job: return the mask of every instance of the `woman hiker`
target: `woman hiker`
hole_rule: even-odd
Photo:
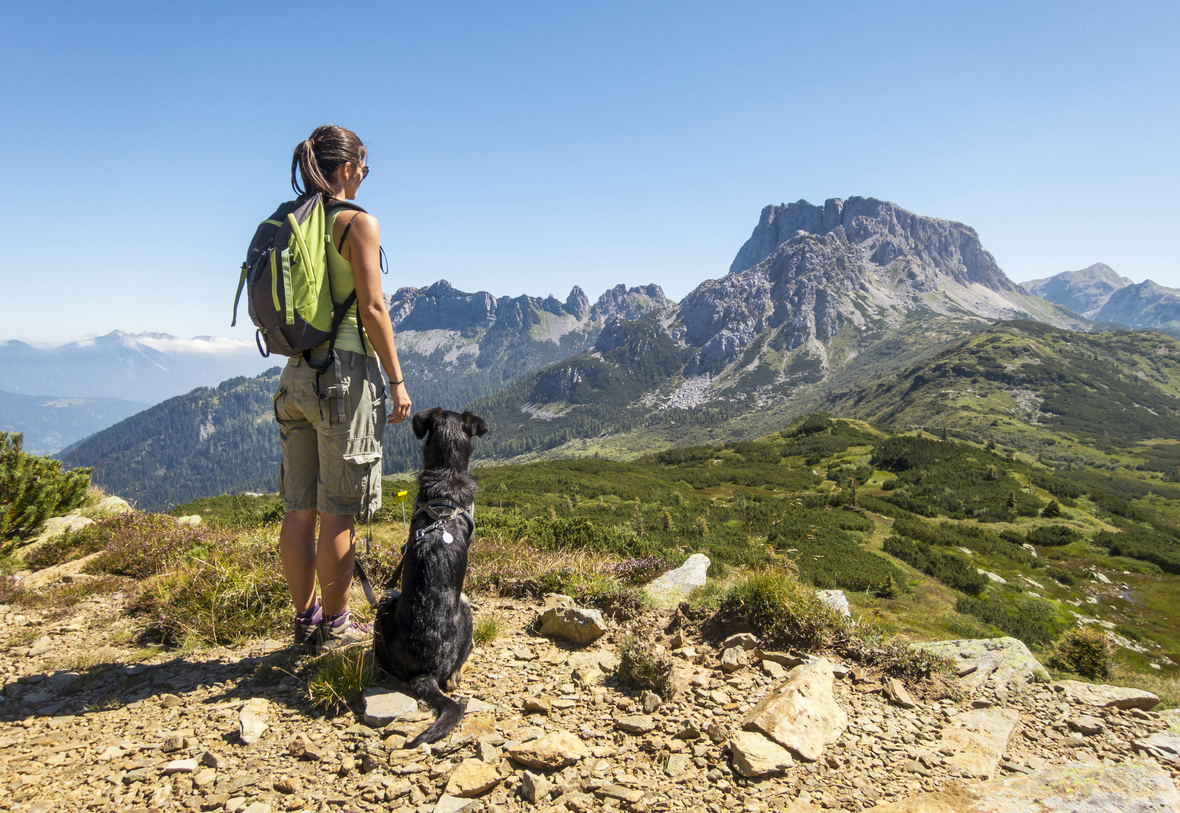
[[[369,171],[366,148],[353,132],[334,125],[319,126],[294,150],[291,184],[298,196],[322,193],[332,240],[327,246],[327,267],[333,301],[340,305],[355,288],[356,301],[338,330],[335,347],[340,364],[329,364],[316,385],[316,368],[328,357],[328,342],[312,351],[311,365],[300,355],[291,357],[281,375],[274,406],[281,433],[282,464],[279,481],[285,510],[280,536],[281,562],[295,608],[295,646],[301,652],[318,652],[366,639],[372,629],[350,620],[349,599],[355,556],[354,517],[363,510],[375,511],[381,502],[381,445],[386,421],[397,424],[409,418],[411,405],[396,351],[391,322],[382,297],[378,219],[366,213],[332,206],[333,201],[353,200]],[[389,379],[392,410],[387,420],[382,367]],[[336,399],[343,399],[345,421],[340,422]],[[297,169],[307,191],[297,183]],[[317,576],[321,599],[316,598]]]

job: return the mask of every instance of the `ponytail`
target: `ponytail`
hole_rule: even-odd
[[[367,153],[363,144],[354,132],[335,125],[325,125],[316,128],[308,139],[298,144],[294,151],[291,168],[291,187],[299,197],[319,193],[327,197],[333,197],[339,192],[338,171],[347,162],[359,168]],[[305,189],[300,185],[298,176],[302,177]]]

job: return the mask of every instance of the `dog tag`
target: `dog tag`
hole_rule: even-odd
[[[454,538],[450,532],[444,531],[442,535],[442,538],[445,544],[451,544],[454,540]]]

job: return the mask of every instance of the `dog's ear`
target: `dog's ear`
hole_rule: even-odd
[[[421,411],[413,416],[412,421],[412,426],[415,436],[421,440],[433,428],[435,419],[442,413],[442,409],[438,407]]]
[[[480,417],[470,412],[463,412],[463,422],[464,430],[468,436],[481,436],[485,434],[489,431],[489,427],[486,421]]]

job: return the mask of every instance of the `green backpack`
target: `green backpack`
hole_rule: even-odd
[[[231,325],[235,327],[238,306],[242,293],[246,289],[249,314],[257,329],[256,341],[261,354],[266,358],[272,353],[288,356],[303,354],[310,364],[311,349],[329,341],[329,357],[324,364],[324,369],[334,355],[336,334],[343,319],[356,300],[355,289],[339,307],[333,304],[327,269],[327,244],[331,239],[323,196],[317,193],[283,204],[257,228],[242,266]],[[332,208],[344,208],[362,212],[366,211],[353,203],[333,201]]]

